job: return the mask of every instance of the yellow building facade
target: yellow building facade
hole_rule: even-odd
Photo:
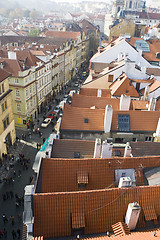
[[[1,157],[4,152],[4,154],[8,153],[10,146],[14,143],[16,139],[15,126],[13,111],[13,107],[12,92],[9,88],[8,77],[9,79],[9,74],[0,69],[0,155]]]

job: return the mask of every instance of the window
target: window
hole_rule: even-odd
[[[137,142],[137,138],[132,138],[133,143],[134,142]]]
[[[17,112],[21,112],[21,104],[19,103],[17,103]]]
[[[118,115],[118,130],[120,131],[124,131],[125,132],[130,131],[130,116],[128,115]]]
[[[15,79],[15,83],[19,83],[19,79]]]
[[[2,105],[2,112],[4,112],[7,108],[7,101],[5,101]]]
[[[122,176],[121,174],[122,177],[126,177],[126,172],[122,172]]]
[[[2,94],[4,91],[4,84],[2,84],[1,86]]]
[[[27,102],[27,110],[29,110],[29,102]]]
[[[88,118],[85,118],[84,121],[84,123],[88,123]]]
[[[80,152],[74,152],[74,158],[80,158]]]
[[[3,124],[4,130],[8,127],[9,123],[9,117],[8,116],[3,120]]]
[[[145,141],[150,142],[152,141],[152,137],[151,136],[147,136],[146,138],[145,136]]]
[[[28,95],[28,89],[26,89],[26,98]]]
[[[20,97],[20,92],[17,88],[15,92],[16,93],[16,97]]]
[[[116,150],[115,152],[115,156],[121,156],[121,154],[120,150]]]

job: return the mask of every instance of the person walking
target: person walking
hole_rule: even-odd
[[[4,223],[8,222],[8,220],[5,214],[2,215],[3,221]]]
[[[0,231],[0,238],[4,237],[3,236],[3,233],[1,229]]]
[[[10,219],[13,226],[14,224],[14,216],[10,216]]]
[[[17,229],[18,240],[19,239],[20,239],[21,232],[20,229]]]
[[[7,231],[4,227],[3,231],[3,235],[6,240],[7,237]]]
[[[15,231],[16,230],[12,230],[12,235],[13,239],[16,239],[17,235]]]

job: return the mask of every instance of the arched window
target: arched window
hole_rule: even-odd
[[[129,4],[129,8],[132,8],[132,1],[130,1]]]
[[[119,5],[117,12],[121,11],[120,10],[120,7]]]

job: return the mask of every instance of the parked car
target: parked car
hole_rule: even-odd
[[[58,114],[60,110],[60,109],[59,105],[57,105],[54,110],[54,112],[56,112]]]
[[[48,118],[44,119],[41,125],[41,127],[46,127],[50,124],[51,120],[51,118]]]
[[[75,82],[74,87],[78,87],[79,86],[78,82]]]
[[[56,118],[57,114],[55,111],[54,111],[50,112],[50,114],[48,116],[48,118],[52,119]]]
[[[68,95],[64,95],[63,100],[66,101],[67,101],[67,100],[69,96]]]
[[[76,90],[70,90],[69,95],[69,97],[72,97],[74,92],[75,94],[76,92]]]

